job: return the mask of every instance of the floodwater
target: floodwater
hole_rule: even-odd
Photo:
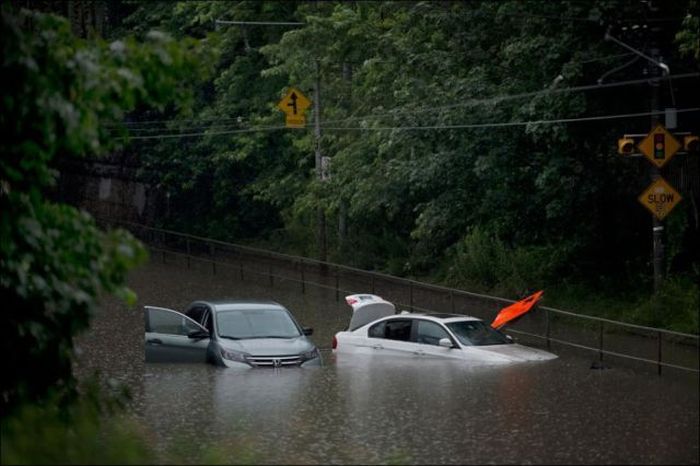
[[[167,463],[173,452],[191,461],[222,461],[230,463],[311,464],[699,464],[700,407],[697,376],[656,375],[616,365],[604,370],[590,369],[594,356],[553,351],[561,356],[553,361],[494,367],[468,367],[456,361],[340,355],[327,351],[333,334],[349,322],[350,307],[337,302],[334,291],[299,288],[297,283],[277,283],[271,287],[264,279],[241,282],[235,273],[194,266],[191,270],[179,263],[153,262],[131,274],[130,285],[139,296],[138,308],[130,309],[112,299],[105,302],[91,332],[81,340],[80,375],[97,369],[105,376],[128,385],[134,396],[132,408]],[[303,326],[314,326],[313,341],[323,349],[324,366],[320,368],[229,370],[204,365],[143,363],[143,320],[140,306],[147,304],[181,309],[195,299],[227,297],[273,299],[289,307]]]

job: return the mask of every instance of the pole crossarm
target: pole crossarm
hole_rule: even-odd
[[[279,26],[287,26],[304,25],[307,23],[299,22],[284,22],[262,21],[239,21],[219,20],[215,20],[215,24],[238,25],[256,25]]]
[[[670,70],[668,66],[664,63],[653,58],[634,48],[630,46],[610,35],[609,31],[606,31],[605,40],[613,41],[615,43],[636,54],[652,63],[653,63],[663,70],[665,75],[670,75]]]

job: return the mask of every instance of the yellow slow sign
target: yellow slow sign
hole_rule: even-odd
[[[682,199],[679,193],[662,178],[658,178],[639,196],[638,200],[661,221]]]

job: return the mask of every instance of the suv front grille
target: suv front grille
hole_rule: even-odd
[[[292,356],[248,356],[247,361],[254,366],[259,367],[283,367],[299,365],[302,361],[300,355],[294,355]]]

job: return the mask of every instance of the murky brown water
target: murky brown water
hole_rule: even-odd
[[[82,374],[98,368],[107,376],[128,384],[135,395],[133,409],[162,452],[177,450],[183,457],[201,460],[200,452],[215,447],[216,458],[232,463],[339,464],[398,463],[438,464],[493,463],[698,464],[699,402],[697,377],[656,376],[618,366],[605,370],[590,370],[593,356],[562,353],[559,359],[543,363],[494,368],[469,368],[455,361],[378,360],[365,357],[337,357],[325,350],[323,368],[235,371],[204,365],[144,364],[143,359],[143,325],[141,305],[150,304],[180,309],[197,298],[273,298],[293,311],[302,325],[315,327],[313,339],[319,347],[328,348],[333,334],[349,321],[349,307],[336,302],[334,291],[307,289],[303,295],[297,283],[277,283],[271,288],[265,279],[241,282],[234,271],[218,270],[215,276],[206,264],[189,270],[181,265],[154,262],[132,274],[131,285],[139,296],[139,308],[128,310],[112,299],[105,303],[90,335],[82,339]]]

